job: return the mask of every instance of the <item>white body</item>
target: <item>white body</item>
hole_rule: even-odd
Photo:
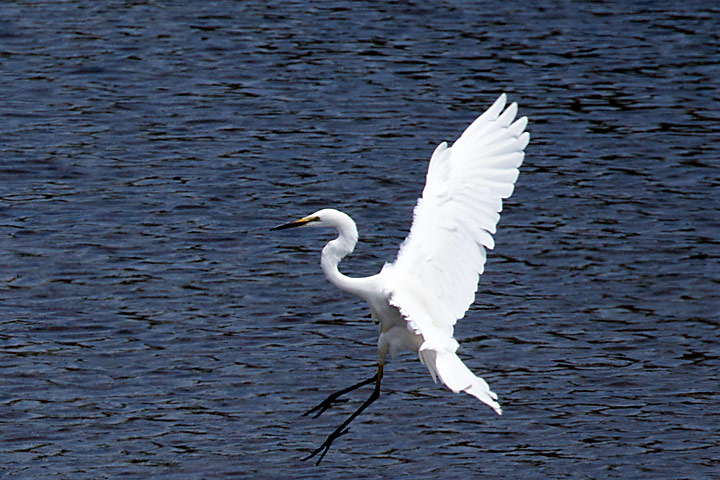
[[[342,258],[353,251],[358,239],[356,225],[348,215],[333,209],[322,210],[286,226],[314,225],[335,227],[340,235],[325,246],[322,252],[321,266],[328,280],[339,288],[364,298],[381,327],[378,348],[380,367],[384,363],[386,354],[404,350],[417,352],[420,360],[428,369],[434,381],[440,380],[455,393],[463,391],[474,396],[493,408],[499,414],[503,413],[496,397],[482,378],[475,376],[456,355],[458,344],[453,335],[453,326],[474,301],[479,275],[483,272],[487,249],[494,248],[493,234],[502,208],[502,200],[512,194],[529,136],[525,129],[527,122],[525,117],[514,122],[518,107],[514,103],[505,110],[506,98],[504,93],[487,111],[471,124],[450,149],[445,142],[439,145],[431,158],[425,187],[416,207],[410,234],[401,247],[396,262],[385,265],[379,274],[364,278],[350,278],[339,272],[338,265]]]

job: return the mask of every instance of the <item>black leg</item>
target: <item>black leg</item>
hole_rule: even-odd
[[[312,417],[317,418],[335,403],[346,401],[338,398],[345,394],[362,387],[371,383],[376,382],[376,374],[370,378],[344,389],[330,395],[319,404],[303,414],[302,416],[306,416],[318,410],[321,410]]]
[[[307,413],[309,414],[317,408],[321,408],[326,402],[330,402],[316,416],[329,407],[332,402],[336,400],[338,396],[370,383],[375,382],[375,387],[370,397],[346,420],[329,435],[323,444],[301,460],[305,461],[319,454],[320,455],[315,465],[319,465],[335,439],[348,432],[347,426],[361,413],[379,397],[380,391],[380,387],[383,374],[383,365],[379,364],[377,375],[367,380],[359,383],[349,388],[331,395],[322,403]]]

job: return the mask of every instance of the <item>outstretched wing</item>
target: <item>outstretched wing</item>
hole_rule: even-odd
[[[414,210],[413,222],[409,235],[400,248],[398,256],[391,268],[399,281],[391,294],[390,302],[400,309],[414,331],[423,334],[427,343],[435,339],[445,341],[452,339],[454,323],[463,316],[474,300],[480,274],[484,271],[487,249],[495,248],[493,238],[502,208],[502,200],[512,194],[530,135],[525,130],[527,118],[523,117],[515,121],[518,106],[515,102],[505,109],[506,95],[502,94],[489,109],[473,122],[449,149],[444,141],[436,149],[431,158],[424,190]]]

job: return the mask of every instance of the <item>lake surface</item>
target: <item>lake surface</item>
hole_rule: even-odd
[[[3,2],[0,14],[0,476],[6,478],[457,478],[710,479],[720,472],[720,32],[720,8],[712,3],[650,2],[607,3],[548,1],[524,8],[511,2],[439,2],[438,6],[397,2],[39,2]],[[406,235],[432,150],[443,140],[451,141],[504,90],[530,120],[531,141],[514,196],[507,201],[474,305],[456,329],[462,359],[498,393],[505,412],[501,418],[469,395],[456,395],[435,384],[413,355],[399,356],[387,365],[382,395],[335,444],[319,467],[300,461],[370,393],[363,391],[314,420],[300,415],[328,394],[374,374],[377,332],[364,303],[329,286],[319,268],[319,250],[331,235],[318,231],[268,232],[270,227],[332,205],[356,219],[362,241],[341,268],[352,276],[375,274]]]

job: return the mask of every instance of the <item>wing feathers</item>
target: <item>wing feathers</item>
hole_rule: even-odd
[[[489,109],[477,118],[449,148],[445,141],[436,148],[431,158],[425,187],[413,214],[413,222],[409,235],[401,247],[393,268],[423,287],[423,294],[433,298],[433,313],[423,312],[431,320],[417,321],[419,326],[428,322],[443,326],[440,330],[452,333],[452,326],[462,317],[474,300],[479,274],[483,272],[486,255],[484,249],[494,249],[493,237],[502,209],[502,200],[512,195],[524,156],[523,150],[529,141],[529,135],[525,130],[528,118],[515,119],[518,109],[517,104],[513,103],[506,107],[506,95],[502,93]],[[410,323],[423,307],[406,303],[420,303],[413,295],[399,292],[391,296],[391,302],[400,308]],[[416,329],[422,332],[426,342],[428,338],[420,327],[416,325]],[[395,289],[402,290],[402,282]]]
[[[493,168],[482,167],[478,168],[468,168],[468,175],[476,176],[504,184],[514,184],[519,175],[519,170],[516,168]]]
[[[498,118],[495,122],[501,128],[509,126],[516,116],[517,115],[518,107],[517,103],[513,102]]]
[[[460,137],[467,135],[472,135],[477,130],[483,126],[489,121],[494,121],[498,116],[505,106],[506,102],[506,94],[502,93],[489,109],[481,115],[474,121],[471,124],[463,133]]]
[[[520,151],[522,150],[523,146],[521,145],[520,138],[515,138],[511,137],[498,142],[496,142],[482,150],[482,156],[500,155]]]
[[[488,156],[483,164],[484,167],[489,168],[507,169],[519,167],[524,159],[524,152],[513,152],[508,154],[500,155]]]
[[[501,413],[496,397],[483,379],[474,375],[455,354],[458,345],[453,336],[453,326],[465,313],[474,300],[479,277],[484,269],[486,250],[495,247],[493,238],[502,208],[502,201],[512,194],[530,135],[524,131],[527,124],[526,116],[515,121],[518,106],[515,102],[506,108],[506,95],[502,94],[487,111],[478,117],[449,148],[445,141],[434,150],[428,169],[425,188],[413,212],[413,222],[409,235],[403,243],[394,264],[385,267],[390,303],[398,308],[412,331],[422,335],[423,341],[418,353],[422,363],[426,365],[435,381],[439,379],[455,392],[463,391],[476,397]]]
[[[527,117],[522,117],[517,120],[509,127],[507,133],[514,137],[521,135],[524,131],[527,125],[528,121]]]

